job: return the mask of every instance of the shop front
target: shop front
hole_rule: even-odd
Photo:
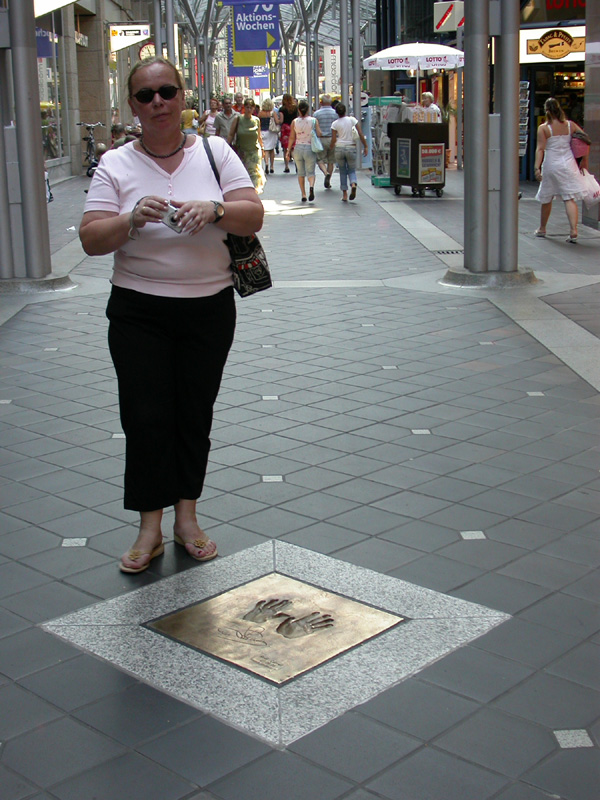
[[[560,27],[528,28],[520,30],[521,107],[523,112],[520,133],[521,179],[533,179],[537,129],[545,120],[544,103],[550,97],[557,99],[568,118],[583,126],[585,122],[585,25],[565,25]]]

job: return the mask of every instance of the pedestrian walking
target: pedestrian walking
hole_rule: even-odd
[[[320,99],[320,108],[315,112],[314,117],[318,121],[321,132],[321,143],[323,147],[323,151],[318,157],[318,165],[324,175],[324,188],[329,189],[331,185],[331,178],[335,164],[335,149],[331,142],[332,135],[331,130],[331,126],[334,121],[338,119],[337,113],[332,107],[332,97],[328,94],[323,94]]]
[[[265,173],[274,173],[274,166],[275,150],[278,140],[278,131],[273,129],[276,125],[274,104],[270,98],[266,98],[263,102],[260,110],[258,116],[261,122],[261,133],[263,144],[264,153]]]
[[[346,115],[346,106],[342,103],[338,103],[335,108],[338,119],[332,123],[332,140],[331,144],[335,149],[335,158],[340,174],[340,186],[342,193],[342,202],[348,202],[348,182],[351,187],[349,200],[354,200],[356,196],[357,184],[356,166],[357,158],[357,149],[353,134],[354,128],[363,146],[363,153],[366,157],[368,150],[367,143],[358,121],[355,117]]]
[[[546,120],[537,130],[537,147],[535,157],[535,178],[541,182],[535,199],[541,203],[541,216],[540,225],[534,234],[538,237],[544,238],[552,208],[552,202],[555,196],[559,196],[564,202],[570,229],[566,242],[576,244],[578,234],[578,210],[577,201],[582,199],[586,195],[583,177],[571,149],[571,136],[574,131],[582,129],[574,122],[567,120],[563,110],[555,98],[548,98],[544,105]]]
[[[300,100],[298,104],[299,116],[292,121],[287,152],[288,158],[293,150],[297,170],[298,180],[301,191],[301,202],[307,202],[305,178],[308,178],[309,188],[308,201],[314,201],[315,172],[317,155],[313,152],[311,144],[312,131],[314,127],[318,137],[321,133],[319,125],[315,118],[308,114],[309,106],[307,100]]]
[[[254,115],[254,101],[247,97],[244,101],[244,113],[237,116],[232,125],[230,137],[236,141],[236,150],[250,177],[257,193],[262,193],[265,182],[265,176],[261,164],[264,153],[262,140],[260,119]]]
[[[198,525],[196,503],[202,492],[208,459],[213,408],[235,329],[235,310],[229,252],[224,241],[228,232],[247,236],[261,229],[264,211],[244,167],[225,142],[215,138],[211,147],[220,175],[220,187],[215,179],[200,137],[187,135],[179,127],[184,103],[184,80],[168,59],[156,57],[134,65],[128,77],[129,106],[142,122],[142,138],[105,154],[90,185],[79,234],[86,254],[99,256],[114,253],[112,288],[107,310],[109,322],[109,346],[117,375],[122,426],[126,437],[125,486],[124,506],[140,513],[139,532],[131,548],[121,557],[120,570],[129,573],[141,573],[164,549],[161,523],[164,507],[175,506],[174,541],[198,562],[215,558],[218,547]]]
[[[290,157],[288,150],[289,140],[292,122],[298,115],[298,107],[295,99],[289,94],[284,94],[282,98],[282,104],[277,113],[277,122],[280,126],[280,140],[282,149],[284,156],[284,173],[290,173],[289,165]]]
[[[231,126],[238,115],[237,112],[233,111],[231,97],[224,97],[222,103],[223,109],[216,114],[214,123],[215,129],[215,135],[226,139],[231,145],[230,136]]]

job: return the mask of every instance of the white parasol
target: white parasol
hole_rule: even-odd
[[[401,70],[416,69],[420,70],[464,67],[464,54],[461,50],[443,45],[417,42],[389,47],[370,56],[363,61],[363,69]]]

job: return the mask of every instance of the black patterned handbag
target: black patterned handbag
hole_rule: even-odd
[[[243,236],[228,233],[225,242],[228,248],[231,259],[230,268],[232,272],[234,288],[241,297],[246,297],[272,287],[272,282],[266,255],[258,237],[254,234]],[[220,187],[220,176],[208,140],[204,137],[203,142],[205,150],[215,177]]]

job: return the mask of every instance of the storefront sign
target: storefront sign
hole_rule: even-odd
[[[424,184],[431,185],[444,184],[445,146],[442,142],[441,144],[419,144],[419,165],[418,184]]]
[[[89,47],[89,41],[88,36],[84,35],[77,31],[76,31],[74,35],[76,45],[84,47]]]
[[[585,26],[574,26],[569,28],[551,29],[526,29],[520,31],[520,63],[542,62],[549,60],[574,61],[585,61]]]
[[[110,46],[112,53],[146,40],[150,37],[150,30],[148,23],[136,25],[110,25]]]
[[[268,5],[236,5],[233,9],[235,49],[239,51],[255,51],[273,49],[279,50],[280,44],[279,10],[276,6]]]
[[[340,47],[324,47],[323,67],[324,77],[324,92],[336,94],[340,92]]]
[[[57,55],[56,46],[58,42],[58,36],[50,31],[36,27],[37,57],[40,58],[51,58]]]

